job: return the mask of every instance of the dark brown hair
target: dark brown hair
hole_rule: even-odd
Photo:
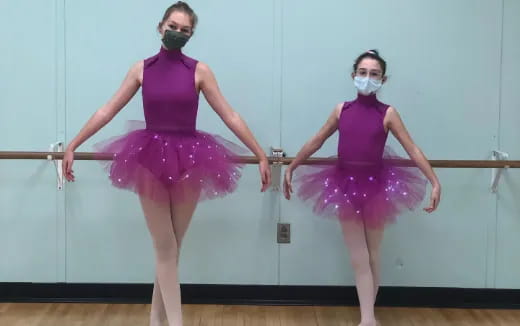
[[[358,57],[353,65],[353,69],[355,74],[357,70],[359,65],[363,59],[368,58],[374,59],[378,61],[381,67],[383,77],[386,73],[386,70],[387,66],[386,61],[380,56],[378,51],[374,49],[365,52]]]

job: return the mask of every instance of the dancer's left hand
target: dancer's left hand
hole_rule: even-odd
[[[265,159],[261,159],[259,165],[259,171],[260,173],[262,186],[261,187],[261,192],[265,192],[269,187],[271,184],[271,171],[269,163],[266,157]]]
[[[432,188],[432,192],[430,198],[430,202],[428,207],[424,208],[424,211],[431,213],[436,210],[439,204],[441,196],[441,189],[440,185],[436,185]]]

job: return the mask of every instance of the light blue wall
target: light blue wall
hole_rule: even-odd
[[[0,150],[48,150],[50,144],[56,141],[58,125],[57,118],[58,95],[62,95],[56,91],[58,66],[57,57],[58,40],[56,30],[57,21],[56,6],[53,0],[47,3],[24,0],[22,1],[0,1],[0,38],[2,42],[0,69]],[[61,266],[64,258],[61,254],[64,219],[58,214],[60,204],[56,187],[55,174],[50,163],[39,161],[0,161],[0,246],[2,250],[0,257],[0,280],[5,281],[28,281],[51,282],[57,281],[57,266]],[[35,19],[39,22],[37,29],[27,28],[28,22]]]
[[[502,56],[501,100],[500,123],[500,149],[509,153],[514,158],[520,157],[520,129],[517,125],[520,121],[520,87],[518,81],[520,74],[520,20],[520,1],[507,0],[504,9],[504,26]],[[520,241],[520,170],[509,170],[501,187],[501,191],[498,199],[496,232],[497,236],[496,243],[496,287],[505,288],[513,287],[520,288],[520,263],[519,259]]]
[[[513,160],[520,157],[517,144],[520,100],[517,79],[520,74],[519,22],[520,6],[517,0],[448,1],[380,0],[368,2],[331,0],[315,1],[277,0],[257,2],[234,0],[207,1],[189,1],[200,17],[200,26],[184,52],[210,65],[226,98],[245,119],[266,151],[280,145],[291,157],[318,130],[336,104],[355,96],[349,76],[353,59],[364,50],[377,47],[388,61],[390,78],[381,93],[381,99],[397,107],[413,137],[431,159],[489,159],[491,150],[499,149],[510,153]],[[41,4],[25,0],[0,1],[0,33],[4,46],[0,68],[0,150],[47,150],[50,143],[70,140],[93,112],[107,100],[118,87],[132,63],[154,54],[161,44],[155,28],[170,1],[88,1],[54,0]],[[19,281],[50,282],[151,282],[153,278],[153,251],[136,195],[112,188],[98,162],[75,162],[77,182],[57,191],[53,164],[49,161],[0,161],[0,247],[5,249],[0,259],[0,282]],[[186,238],[182,254],[181,281],[188,283],[263,284],[353,284],[353,277],[337,222],[317,219],[299,200],[282,201],[276,191],[260,195],[256,165],[247,167],[238,192],[224,199],[201,204]],[[520,194],[520,173],[508,171],[501,182],[498,196],[489,191],[491,171],[486,169],[437,169],[444,187],[443,201],[439,211],[429,216],[421,212],[407,214],[385,234],[383,261],[383,284],[394,285],[520,288],[520,266],[517,253],[520,248],[520,208],[514,194]],[[89,152],[93,143],[124,132],[127,119],[143,119],[140,94],[105,128],[80,148]],[[201,100],[199,128],[238,141],[205,102]],[[276,224],[281,221],[292,224],[292,244],[276,244]],[[317,155],[334,155],[337,143],[334,135]],[[33,24],[38,28],[25,28],[21,21]],[[389,142],[403,154],[394,139]]]

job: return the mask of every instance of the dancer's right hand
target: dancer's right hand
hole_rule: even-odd
[[[284,183],[283,187],[284,195],[287,200],[290,200],[292,192],[293,192],[292,185],[292,169],[289,167],[288,167],[285,172],[284,177]]]
[[[74,172],[72,168],[74,161],[74,153],[72,150],[68,149],[64,152],[64,155],[62,163],[62,171],[67,181],[71,182],[75,181]]]

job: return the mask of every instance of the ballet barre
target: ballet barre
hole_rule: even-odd
[[[481,168],[490,168],[492,173],[491,178],[491,191],[495,194],[498,190],[498,185],[504,169],[515,168],[520,168],[520,160],[509,160],[509,154],[499,151],[492,151],[491,156],[492,160],[429,160],[430,164],[435,168],[461,168],[466,169]],[[55,143],[50,146],[50,151],[46,152],[14,151],[0,151],[0,160],[44,160],[53,161],[55,166],[57,178],[57,186],[58,190],[63,190],[64,180],[62,170],[62,160],[64,155],[62,143]],[[272,166],[272,186],[274,191],[280,191],[281,179],[281,166],[290,164],[294,159],[293,157],[284,157],[285,153],[280,149],[271,149],[271,156],[268,157],[269,162]],[[113,154],[106,154],[90,152],[74,152],[74,160],[96,161],[107,161],[113,159]],[[338,159],[334,158],[315,157],[307,159],[300,164],[305,165],[322,165],[335,163]],[[386,159],[385,163],[402,167],[408,167],[415,166],[414,161],[407,159]],[[235,158],[236,163],[249,164],[259,164],[258,158],[254,156],[240,156]],[[355,165],[370,165],[371,163],[356,162]]]
[[[520,168],[520,160],[429,160],[430,164],[435,168]],[[0,160],[63,160],[64,152],[42,152],[8,151],[0,151]],[[74,160],[112,160],[114,155],[108,154],[104,154],[89,152],[74,152]],[[305,160],[302,164],[307,165],[315,165],[332,164],[338,160],[335,158],[327,158],[318,157]],[[292,157],[274,157],[272,156],[268,158],[270,164],[279,164],[288,165],[295,159]],[[258,164],[259,160],[254,156],[240,156],[236,158],[237,163],[250,164]],[[386,161],[397,166],[415,166],[412,160],[398,160],[390,159]],[[358,165],[363,165],[363,162],[359,162]]]

